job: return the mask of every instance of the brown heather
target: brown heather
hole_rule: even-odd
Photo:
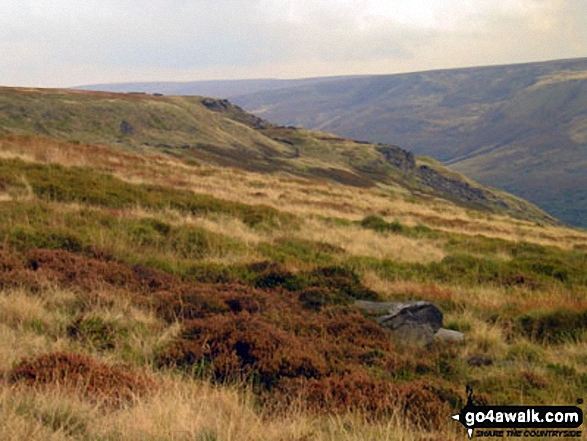
[[[431,196],[413,194],[398,185],[357,188],[327,181],[224,167],[158,154],[134,154],[106,146],[9,135],[0,138],[0,208],[3,220],[0,231],[0,439],[46,440],[339,440],[457,440],[466,435],[448,416],[462,407],[466,384],[472,384],[478,401],[493,404],[569,404],[587,389],[587,259],[587,233],[468,209]],[[466,341],[455,346],[435,342],[430,348],[406,348],[351,306],[355,298],[434,301],[445,311],[445,326],[465,332]],[[490,359],[490,364],[470,364],[470,360]],[[77,183],[69,189],[63,186],[64,179]]]
[[[31,387],[60,387],[80,392],[93,401],[111,405],[118,405],[131,402],[147,392],[155,390],[156,384],[153,380],[130,370],[115,366],[111,366],[87,356],[63,352],[44,354],[33,359],[23,361],[9,373],[9,383],[17,385],[23,385]]]
[[[158,356],[157,364],[198,371],[202,376],[223,384],[238,381],[251,382],[267,403],[281,402],[280,409],[301,397],[309,409],[322,412],[342,412],[354,409],[375,416],[389,415],[395,411],[408,386],[397,389],[386,387],[396,371],[403,369],[413,369],[410,358],[402,356],[382,329],[373,322],[347,307],[325,306],[308,310],[300,300],[304,290],[257,289],[241,285],[184,283],[169,275],[137,265],[133,268],[117,262],[78,255],[65,251],[33,250],[26,254],[29,270],[20,264],[21,274],[35,280],[34,290],[52,283],[79,291],[82,298],[88,296],[100,303],[108,302],[108,291],[113,295],[122,291],[134,294],[134,303],[152,308],[162,319],[172,323],[178,320],[183,323],[181,335]],[[96,369],[87,357],[64,354],[44,356],[21,366],[10,375],[11,381],[22,379],[27,384],[58,382],[63,379],[73,384],[85,378],[89,383],[88,388],[109,390],[106,385],[99,386],[108,376],[107,369]],[[10,270],[4,273],[6,280],[19,265],[9,254],[2,266]],[[76,320],[67,331],[72,337],[83,333],[83,322]],[[116,384],[113,380],[112,390],[124,395],[124,389],[133,387]],[[367,373],[378,369],[385,378],[377,380]],[[107,330],[103,326],[99,330],[101,339],[108,339]],[[432,370],[431,366],[423,364],[415,368],[423,372]],[[114,371],[123,382],[129,380],[122,373]],[[437,397],[438,404],[441,408],[447,398]],[[354,384],[341,395],[344,384]],[[373,393],[388,399],[373,399]],[[44,365],[46,371],[34,373]],[[330,294],[325,286],[321,293]]]

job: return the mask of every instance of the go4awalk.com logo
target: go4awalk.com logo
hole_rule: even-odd
[[[469,437],[489,437],[520,438],[524,437],[539,438],[580,438],[582,434],[580,428],[583,423],[583,412],[578,406],[478,406],[474,404],[472,396],[472,389],[467,387],[468,400],[464,408],[458,414],[451,416],[454,420],[459,421],[466,429]],[[582,400],[578,400],[578,404],[582,404]]]

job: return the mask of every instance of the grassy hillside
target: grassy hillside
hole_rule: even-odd
[[[3,344],[0,348],[0,438],[42,440],[335,440],[461,440],[466,433],[448,417],[464,405],[466,384],[473,385],[477,399],[490,404],[575,404],[578,391],[587,390],[587,236],[585,232],[513,217],[483,208],[477,209],[418,190],[427,180],[440,181],[424,167],[437,167],[431,158],[415,158],[415,177],[388,183],[371,177],[373,184],[361,185],[307,170],[285,158],[275,170],[252,163],[240,167],[220,165],[222,155],[194,156],[186,149],[152,145],[166,136],[140,124],[141,113],[160,98],[56,92],[11,91],[29,97],[22,119],[5,126],[0,143],[0,327]],[[171,97],[162,104],[183,106],[202,123],[201,131],[216,142],[231,138],[233,123],[246,158],[268,164],[295,135],[303,139],[301,160],[320,160],[309,153],[327,143],[327,159],[342,161],[350,150],[367,146],[343,140],[329,141],[333,136],[268,126],[230,106],[220,111]],[[352,305],[355,299],[430,300],[442,307],[445,327],[466,333],[464,343],[437,342],[426,348],[404,346]],[[42,120],[47,133],[31,134],[32,111],[67,111],[70,130],[49,119]],[[93,109],[110,99],[117,103],[101,116],[102,128],[85,130]],[[189,126],[178,124],[166,144],[184,141]],[[260,140],[271,155],[254,157],[253,140]],[[135,132],[121,134],[119,107]],[[447,179],[464,179],[443,170]],[[347,172],[363,176],[348,164]],[[379,152],[384,158],[397,150]]]
[[[332,81],[260,92],[232,98],[236,103],[270,121],[328,131],[344,136],[376,142],[394,143],[418,154],[431,155],[482,183],[506,190],[533,202],[551,214],[571,224],[587,227],[587,173],[587,131],[587,59],[425,72],[409,74],[336,79]]]
[[[369,144],[341,138],[329,134],[272,125],[223,100],[197,97],[169,97],[140,94],[123,94],[54,90],[14,89],[0,89],[0,128],[7,134],[44,136],[64,141],[111,145],[137,152],[157,153],[219,165],[227,165],[254,171],[265,171],[289,173],[305,177],[318,177],[364,188],[380,187],[389,192],[409,192],[416,198],[436,197],[447,198],[460,205],[550,223],[555,221],[534,206],[516,198],[481,186],[449,171],[437,163],[417,164],[413,155],[394,146]]]

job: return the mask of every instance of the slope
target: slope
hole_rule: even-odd
[[[388,146],[370,146],[319,133],[269,126],[225,102],[199,98],[161,100],[147,96],[7,90],[3,107],[12,106],[0,137],[0,382],[0,439],[55,440],[261,440],[463,440],[463,429],[448,417],[464,407],[466,385],[473,385],[476,399],[499,405],[544,405],[576,402],[578,391],[587,389],[587,233],[468,207],[422,191],[427,181],[448,185],[446,179],[475,185],[444,169],[434,173],[435,161]],[[443,310],[445,327],[466,333],[462,342],[435,341],[423,348],[400,341],[355,307],[354,299],[431,300]],[[345,154],[356,149],[398,165],[379,178],[353,170]],[[188,129],[196,124],[218,149],[244,151],[240,167],[220,165],[235,158],[180,146],[196,142],[199,133]],[[286,158],[270,173],[258,165],[273,163],[285,141],[301,144],[299,158]],[[294,160],[334,162],[348,173],[325,176]],[[176,131],[154,130],[153,116],[170,125],[177,119]],[[370,182],[344,184],[349,172]],[[222,144],[233,138],[236,129],[240,147]],[[33,130],[40,117],[44,133]],[[260,141],[268,152],[254,150]]]
[[[317,177],[366,188],[379,186],[392,193],[408,193],[421,200],[432,197],[447,199],[462,206],[513,215],[521,218],[550,223],[555,221],[533,206],[512,196],[481,186],[449,171],[437,162],[417,159],[412,154],[392,145],[376,145],[349,140],[323,133],[272,125],[223,100],[197,97],[177,97],[54,90],[14,89],[0,89],[0,128],[7,134],[27,135],[36,134],[64,141],[111,145],[134,151],[148,153],[161,152],[167,155],[250,170],[287,173],[305,177]]]
[[[252,112],[272,121],[328,131],[344,136],[376,142],[395,143],[418,154],[430,155],[483,183],[501,188],[531,201],[568,223],[586,226],[587,212],[587,153],[585,131],[587,120],[587,58],[550,62],[425,72],[409,74],[340,79],[330,82],[263,92],[232,98],[235,102]]]

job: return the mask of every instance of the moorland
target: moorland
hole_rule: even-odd
[[[0,89],[0,379],[1,439],[104,440],[334,440],[457,440],[466,435],[449,417],[464,405],[466,384],[473,386],[478,402],[492,404],[574,404],[587,387],[587,232],[565,226],[530,203],[471,181],[427,157],[414,156],[397,147],[356,141],[324,133],[270,124],[221,99],[53,90]],[[436,341],[424,348],[396,340],[352,304],[355,300],[431,300],[443,310],[445,327],[465,333],[461,343]]]
[[[343,137],[368,141],[396,144],[417,154],[432,156],[457,171],[480,182],[509,192],[532,202],[566,223],[585,228],[587,216],[587,148],[587,120],[584,112],[587,107],[587,59],[579,58],[499,66],[486,66],[389,75],[351,76],[301,79],[297,80],[245,80],[174,83],[161,82],[157,83],[103,84],[83,88],[100,90],[157,92],[179,95],[205,95],[227,98],[251,112],[275,123],[331,132]]]

